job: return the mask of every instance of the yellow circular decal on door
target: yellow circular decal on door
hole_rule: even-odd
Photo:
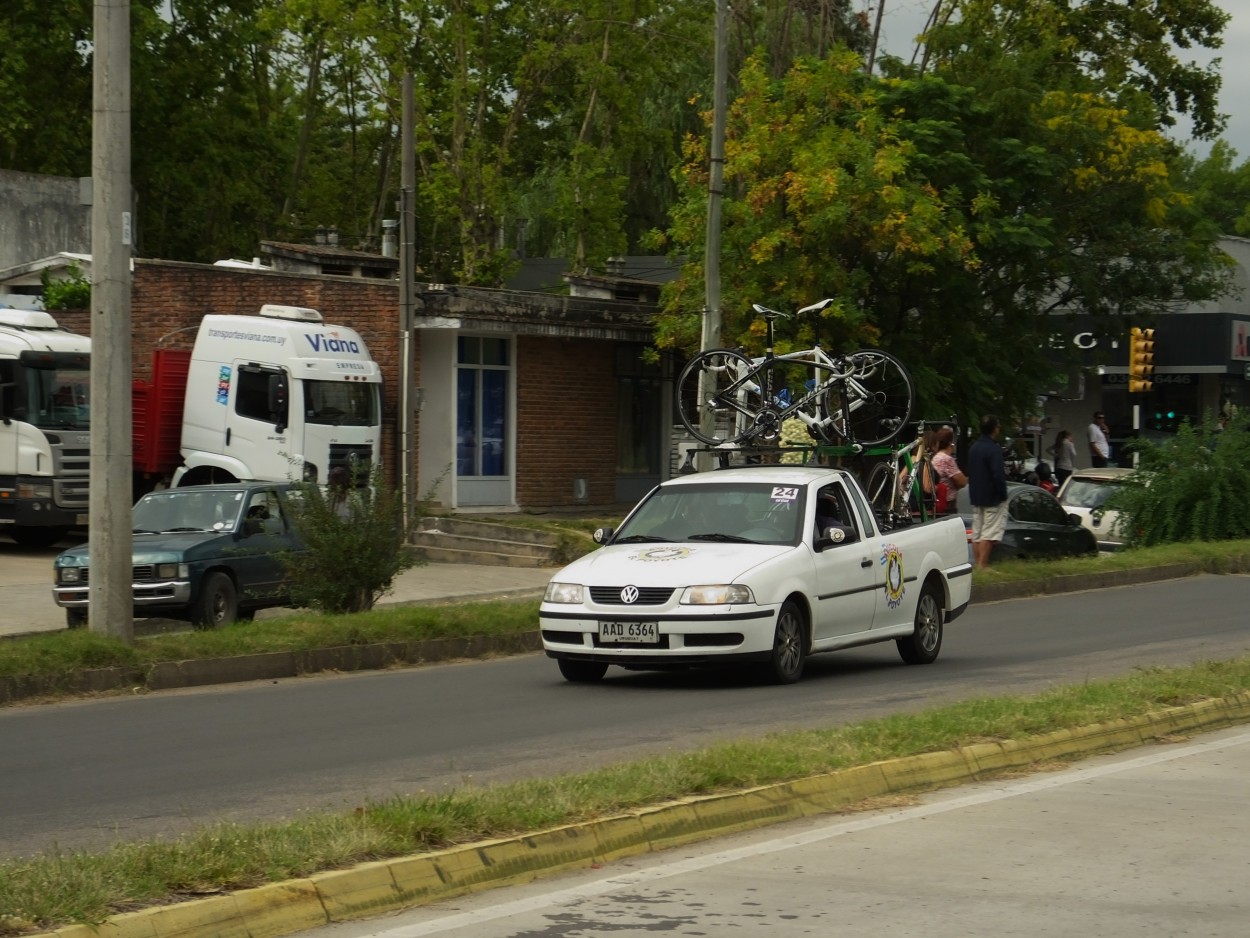
[[[894,544],[888,544],[883,546],[880,563],[886,566],[885,591],[887,603],[891,609],[896,608],[901,604],[905,593],[905,582],[902,552]]]

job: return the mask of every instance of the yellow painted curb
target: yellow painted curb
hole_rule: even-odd
[[[834,812],[867,799],[903,792],[946,787],[1013,769],[1129,748],[1180,735],[1250,722],[1250,691],[1203,701],[1137,717],[1053,732],[1032,739],[976,743],[954,751],[926,753],[742,791],[687,798],[594,821],[424,854],[376,862],[232,894],[115,916],[97,926],[71,925],[35,938],[252,938],[275,938],[329,923],[394,911],[501,885],[526,882],[558,871],[581,868],[807,816]]]

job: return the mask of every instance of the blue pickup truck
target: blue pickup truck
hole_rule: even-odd
[[[156,617],[190,621],[198,628],[209,628],[239,620],[252,619],[258,609],[291,604],[281,554],[301,547],[290,520],[289,486],[283,483],[245,482],[228,484],[183,487],[148,493],[133,508],[133,593],[135,618]],[[63,551],[54,561],[54,602],[66,609],[67,625],[72,629],[86,625],[90,590],[88,544]]]

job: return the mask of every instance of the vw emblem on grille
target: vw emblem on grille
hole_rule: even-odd
[[[639,598],[639,591],[636,586],[630,585],[622,589],[620,595],[621,601],[626,604],[636,603]]]

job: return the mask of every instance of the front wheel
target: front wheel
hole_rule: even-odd
[[[757,383],[741,380],[753,369],[752,361],[742,354],[726,350],[713,350],[700,353],[690,360],[682,371],[677,386],[679,416],[686,429],[698,440],[709,445],[738,442],[754,430],[762,408],[762,400]]]
[[[562,675],[567,681],[575,683],[595,683],[601,680],[605,675],[608,667],[608,663],[560,658],[557,662]]]
[[[913,633],[908,637],[896,640],[897,648],[904,662],[908,664],[930,664],[937,658],[942,644],[944,612],[938,599],[937,590],[931,585],[926,585],[922,591],[918,602]]]
[[[766,673],[772,682],[778,684],[794,684],[801,678],[807,654],[807,630],[805,617],[799,606],[793,600],[787,600],[782,606],[777,619],[773,646]]]
[[[846,441],[864,446],[880,445],[893,440],[906,425],[914,403],[914,386],[909,373],[900,361],[884,351],[865,349],[850,354],[843,360],[845,374],[822,400],[823,415]]]
[[[210,629],[236,621],[238,614],[237,593],[233,582],[226,573],[216,572],[207,575],[202,583],[200,593],[193,610],[192,623],[196,629]]]

